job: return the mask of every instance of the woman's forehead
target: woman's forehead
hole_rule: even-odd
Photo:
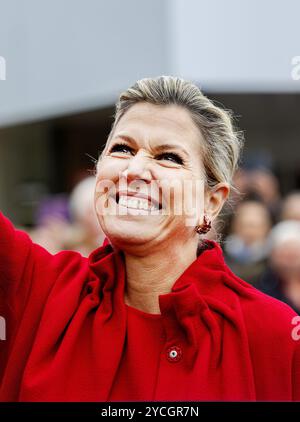
[[[189,112],[185,109],[176,105],[167,105],[159,106],[146,103],[138,103],[131,107],[122,117],[116,126],[113,134],[112,139],[125,135],[131,137],[137,141],[147,139],[154,142],[158,141],[167,143],[173,140],[185,144],[186,147],[199,148],[201,139],[201,133],[193,121]]]

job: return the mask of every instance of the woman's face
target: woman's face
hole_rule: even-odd
[[[95,198],[95,206],[99,222],[104,232],[113,244],[121,249],[136,248],[145,251],[149,248],[153,251],[169,242],[177,241],[182,244],[191,241],[197,243],[198,239],[194,229],[201,219],[204,202],[204,184],[201,146],[203,145],[201,133],[193,122],[187,110],[176,105],[160,106],[143,103],[138,103],[130,108],[119,121],[107,143],[97,167],[97,176]]]

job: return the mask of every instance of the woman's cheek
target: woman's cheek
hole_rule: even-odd
[[[185,226],[195,226],[201,218],[204,212],[204,184],[202,180],[190,179],[185,179],[183,185],[183,195],[182,202],[183,214],[185,218]]]
[[[95,207],[96,213],[98,217],[106,214],[110,211],[111,213],[111,207],[114,203],[113,199],[116,198],[116,185],[113,181],[108,178],[100,178],[99,175],[96,182],[95,193]]]

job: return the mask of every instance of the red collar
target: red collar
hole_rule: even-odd
[[[203,240],[202,247],[197,250],[197,258],[192,263],[181,275],[176,281],[172,288],[172,292],[178,292],[190,284],[195,284],[203,294],[209,293],[220,281],[220,272],[228,269],[225,263],[222,250],[218,243],[210,240]],[[106,237],[103,245],[91,253],[89,257],[89,268],[102,280],[114,279],[111,274],[112,268],[119,273],[125,273],[124,256],[121,251],[114,251],[112,246],[108,241]]]
[[[229,325],[236,327],[236,333],[243,337],[244,324],[238,296],[250,295],[251,287],[233,274],[225,263],[221,247],[214,241],[205,240],[197,258],[181,275],[174,284],[170,293],[159,296],[159,302],[165,328],[170,346],[176,341],[181,343],[189,356],[188,360],[189,365],[193,365],[199,351],[199,343],[205,326],[213,345],[213,355],[210,362],[216,367],[220,361],[222,342],[222,321],[226,320]],[[92,275],[89,283],[94,293],[95,307],[101,303],[102,311],[105,315],[106,320],[118,319],[120,324],[126,319],[126,311],[124,301],[125,275],[125,265],[124,256],[121,251],[115,251],[109,243],[91,253],[89,260],[89,265]]]

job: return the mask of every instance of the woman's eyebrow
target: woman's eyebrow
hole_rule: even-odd
[[[130,136],[127,135],[117,134],[112,138],[112,140],[119,139],[123,139],[124,141],[131,142],[136,144],[137,143],[135,139]]]
[[[189,156],[188,152],[182,146],[177,144],[167,143],[162,143],[164,144],[156,145],[152,148],[158,151],[164,151],[172,149],[175,149],[179,151],[179,152],[183,152],[186,156]],[[122,139],[125,141],[137,144],[137,141],[133,138],[131,136],[119,134],[118,136],[118,134],[112,139]]]
[[[179,150],[177,151],[182,152],[186,155],[189,156],[188,152],[181,146],[176,144],[170,144],[172,143],[164,144],[158,145],[154,148],[157,150],[162,151],[173,149]]]

